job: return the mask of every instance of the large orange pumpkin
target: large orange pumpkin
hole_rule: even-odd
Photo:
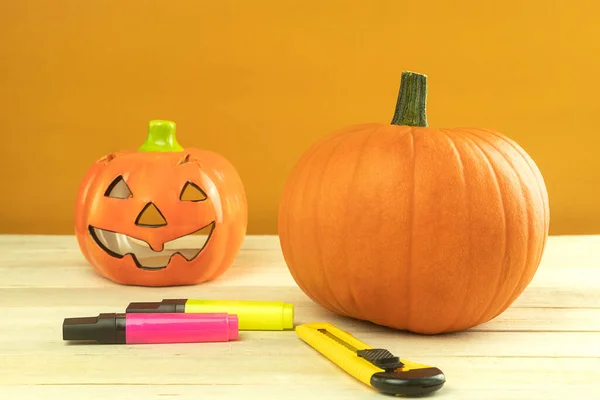
[[[285,260],[295,281],[310,298],[333,312],[397,329],[429,334],[463,330],[490,320],[504,311],[521,294],[533,277],[540,262],[548,233],[549,209],[547,192],[540,172],[528,154],[512,140],[492,130],[473,128],[440,129],[428,127],[425,113],[427,84],[425,75],[404,72],[395,115],[391,124],[371,123],[345,128],[315,144],[297,163],[286,183],[279,211],[279,236]]]
[[[75,231],[81,249],[85,257],[100,274],[118,283],[145,286],[168,286],[194,284],[217,278],[228,269],[240,248],[247,228],[247,202],[242,182],[232,164],[220,155],[209,151],[181,147],[175,139],[175,125],[172,121],[150,121],[148,139],[138,151],[126,151],[108,155],[92,165],[81,183],[77,197],[75,216]]]

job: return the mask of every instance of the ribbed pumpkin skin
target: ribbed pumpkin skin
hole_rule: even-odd
[[[279,212],[279,234],[285,260],[295,281],[310,298],[333,312],[393,328],[427,334],[464,330],[488,321],[501,313],[512,304],[532,279],[540,262],[548,233],[549,217],[548,197],[542,176],[532,159],[516,143],[497,133],[480,129],[443,129],[375,124],[366,124],[347,128],[316,144],[298,162],[286,184]]]

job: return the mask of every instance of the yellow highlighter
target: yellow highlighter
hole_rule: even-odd
[[[126,313],[223,313],[234,314],[238,316],[239,330],[254,331],[275,331],[293,329],[294,311],[294,306],[283,302],[261,301],[204,300],[185,299],[165,299],[160,302],[138,302],[130,303],[126,309]]]
[[[298,336],[316,350],[349,374],[365,384],[383,393],[393,395],[417,396],[436,391],[444,385],[445,377],[442,371],[437,368],[400,359],[385,349],[374,348],[362,342],[350,334],[329,323],[317,322],[319,323],[309,323],[297,326],[295,330]]]

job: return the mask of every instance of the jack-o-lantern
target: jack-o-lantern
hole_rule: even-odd
[[[121,284],[148,286],[167,286],[196,284],[217,278],[230,267],[241,246],[247,228],[247,202],[243,185],[233,165],[221,155],[209,151],[180,147],[175,137],[175,125],[172,121],[150,121],[148,136],[145,143],[136,151],[126,151],[106,155],[90,167],[78,190],[75,217],[75,231],[82,252],[91,265],[102,275]]]

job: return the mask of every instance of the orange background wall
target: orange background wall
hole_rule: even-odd
[[[430,126],[476,126],[495,129],[518,141],[533,157],[545,177],[551,198],[551,234],[600,233],[600,122],[600,45],[599,2],[587,1],[510,0],[495,2],[471,0],[459,2],[437,1],[209,1],[193,0],[65,1],[4,0],[0,4],[0,127],[2,134],[0,231],[18,233],[72,233],[74,196],[81,177],[92,162],[110,151],[136,148],[144,141],[149,119],[171,119],[177,123],[179,141],[185,146],[206,148],[222,153],[234,163],[244,180],[249,198],[249,233],[276,233],[277,205],[285,179],[298,157],[317,139],[342,126],[360,122],[391,121],[401,70],[421,71],[429,76],[428,114]]]

